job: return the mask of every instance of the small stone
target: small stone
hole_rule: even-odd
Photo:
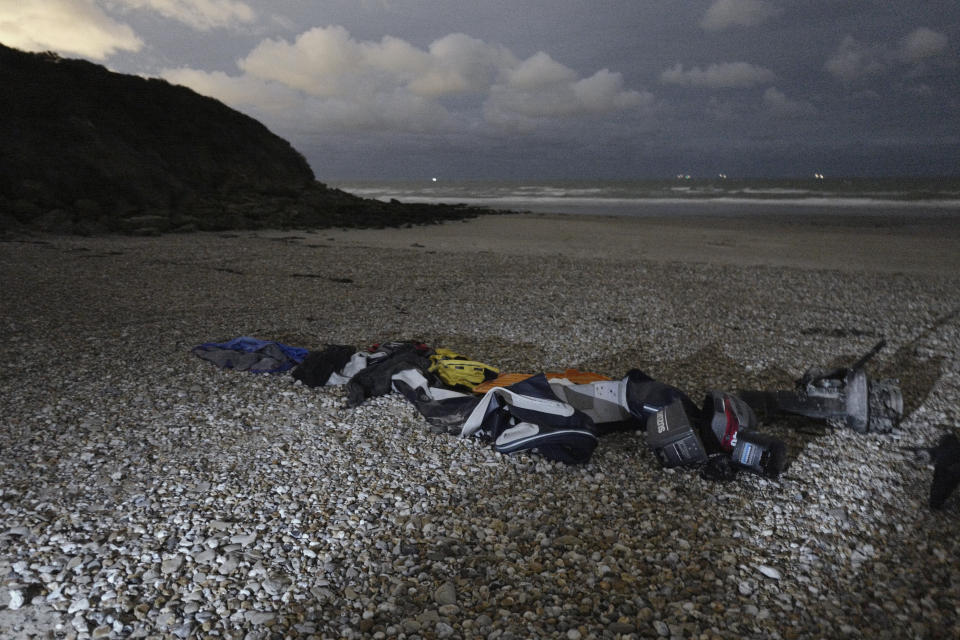
[[[80,611],[84,611],[89,610],[90,606],[89,600],[86,598],[82,598],[72,602],[67,611],[68,614],[72,614]]]
[[[757,566],[758,571],[769,578],[777,580],[781,579],[781,574],[777,569],[764,565]]]
[[[225,560],[218,569],[218,572],[222,575],[228,575],[232,573],[236,569],[239,564],[239,560],[234,556],[230,554]]]
[[[9,599],[8,608],[12,610],[18,610],[23,606],[24,602],[24,595],[22,591],[18,590],[11,590],[9,593]]]
[[[112,627],[105,625],[101,625],[96,628],[92,631],[91,637],[95,640],[103,638],[109,637],[112,632]]]
[[[212,549],[207,548],[202,551],[198,553],[195,553],[191,556],[196,563],[201,564],[207,564],[213,561],[216,557],[216,552]]]
[[[571,535],[565,535],[557,538],[553,541],[553,546],[575,546],[580,544],[581,542],[579,538],[575,536]]]
[[[452,582],[448,581],[440,586],[434,593],[434,601],[439,605],[457,604],[457,595],[455,586]]]
[[[278,596],[291,584],[291,580],[285,576],[278,574],[276,574],[261,583],[263,590],[271,596]]]
[[[179,570],[183,563],[184,559],[181,554],[176,554],[176,555],[163,561],[161,565],[161,573],[168,575]]]
[[[444,622],[438,622],[435,627],[435,631],[438,638],[447,638],[453,635],[454,631],[452,626]]]
[[[653,623],[654,628],[659,636],[666,637],[670,635],[670,630],[667,624],[661,620],[655,620]]]
[[[569,629],[566,633],[566,638],[569,640],[581,640],[582,636],[581,632],[576,629]]]
[[[273,612],[253,611],[247,611],[245,615],[246,620],[254,625],[267,625],[275,619],[275,615]]]
[[[434,624],[439,621],[439,615],[437,610],[432,609],[428,609],[417,616],[417,620],[422,624]]]
[[[79,633],[87,633],[89,629],[88,624],[84,617],[80,615],[77,615],[71,620],[71,624],[75,630]]]
[[[456,604],[446,604],[438,607],[438,611],[441,616],[445,616],[447,617],[454,616],[459,613],[460,609]]]
[[[230,538],[231,543],[239,544],[243,546],[246,546],[252,543],[256,540],[256,534],[249,534],[245,535],[235,535]]]

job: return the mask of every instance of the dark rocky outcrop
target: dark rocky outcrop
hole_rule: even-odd
[[[165,81],[115,73],[88,61],[59,58],[55,53],[29,54],[0,45],[0,202],[0,231],[32,230],[82,234],[108,232],[157,233],[171,231],[344,226],[395,226],[469,217],[480,211],[463,207],[402,204],[363,199],[318,183],[303,156],[257,121],[214,100]]]

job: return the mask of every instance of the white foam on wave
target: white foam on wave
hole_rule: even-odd
[[[714,205],[733,205],[747,207],[831,208],[952,210],[960,214],[960,200],[894,200],[870,198],[835,197],[775,198],[701,197],[694,198],[660,197],[639,198],[555,196],[524,197],[515,195],[474,197],[443,197],[416,195],[404,196],[397,194],[377,198],[385,201],[394,198],[407,202],[434,204],[444,203],[508,209],[531,209],[544,210],[553,207],[560,213],[566,208],[587,209],[593,208],[604,214],[608,209],[626,209],[652,206],[673,207],[690,207],[707,208]]]
[[[622,183],[564,183],[444,182],[435,183],[364,183],[340,187],[356,195],[385,201],[396,200],[412,203],[444,203],[523,211],[612,215],[679,214],[686,212],[701,214],[741,212],[748,213],[822,213],[840,209],[848,214],[860,212],[881,215],[885,212],[927,212],[931,215],[960,215],[960,200],[957,193],[939,189],[920,191],[894,187],[888,190],[883,187],[860,191],[845,188],[823,191],[798,185],[732,185],[728,188],[714,184]]]

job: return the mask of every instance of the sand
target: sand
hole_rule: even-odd
[[[418,244],[437,251],[470,250],[519,255],[562,255],[579,258],[668,261],[745,266],[760,265],[849,271],[926,273],[951,275],[960,271],[960,215],[900,218],[889,216],[833,216],[765,217],[757,215],[710,217],[693,215],[668,217],[627,217],[533,214],[482,217],[468,222],[402,229],[338,231],[322,235],[374,247],[407,248]]]

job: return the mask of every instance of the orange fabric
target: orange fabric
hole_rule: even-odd
[[[545,374],[548,379],[561,378],[567,379],[574,384],[584,384],[601,381],[608,381],[613,378],[597,373],[580,371],[576,369],[566,369],[563,373],[549,372]]]
[[[593,382],[610,380],[612,379],[604,375],[591,372],[585,372],[574,369],[567,369],[563,372],[546,372],[545,376],[549,379],[564,378],[569,380],[575,384],[585,384]],[[473,388],[473,392],[482,394],[496,387],[506,387],[524,380],[533,376],[535,374],[511,373],[505,373],[492,380],[484,382]]]
[[[502,373],[492,380],[486,381],[477,385],[473,388],[473,392],[483,394],[493,388],[500,387],[506,387],[526,379],[533,376],[531,374],[509,373]]]

